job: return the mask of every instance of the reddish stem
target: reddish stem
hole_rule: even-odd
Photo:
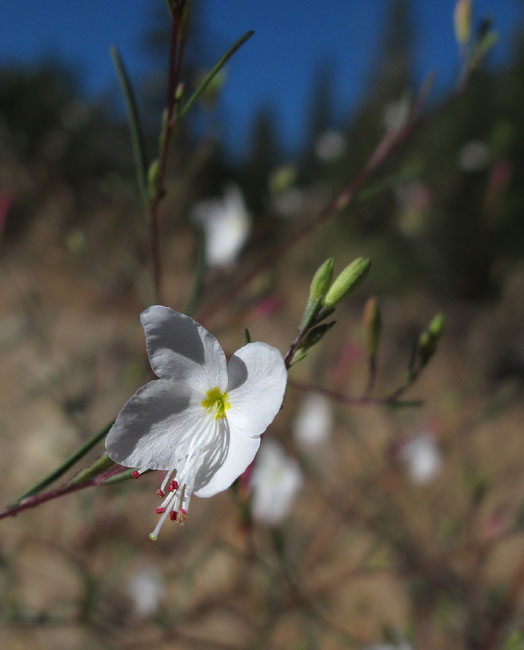
[[[20,502],[9,506],[0,511],[0,519],[15,515],[25,510],[41,505],[41,504],[86,488],[103,485],[105,481],[113,476],[126,470],[126,467],[117,466],[93,478],[74,485],[68,484],[55,489],[28,497]]]
[[[166,105],[167,111],[167,117],[164,136],[160,153],[159,165],[154,194],[149,204],[149,221],[150,225],[149,242],[156,302],[162,303],[162,271],[159,230],[159,207],[164,195],[164,189],[170,143],[176,122],[176,106],[175,95],[180,79],[183,51],[183,46],[179,46],[181,22],[187,0],[178,0],[173,10],[170,48],[169,55],[169,75]]]

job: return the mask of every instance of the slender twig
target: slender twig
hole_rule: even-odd
[[[435,108],[424,115],[419,114],[433,81],[432,74],[422,85],[413,106],[410,117],[404,127],[400,130],[387,132],[361,170],[328,205],[311,217],[288,238],[262,259],[243,277],[230,287],[226,294],[219,295],[217,299],[199,314],[199,320],[203,322],[212,317],[234,298],[239,292],[251,283],[258,274],[274,265],[276,261],[319,226],[345,208],[355,199],[357,194],[370,178],[390,157],[393,153],[403,145],[423,126],[429,122],[462,94],[468,80],[468,75],[460,79],[452,93]]]
[[[372,397],[365,395],[358,397],[351,397],[328,388],[308,383],[293,379],[288,380],[289,385],[303,391],[311,391],[321,393],[338,402],[353,406],[380,406],[403,407],[417,407],[423,404],[423,400],[414,400],[398,401],[398,397],[410,386],[405,385],[389,394],[383,397]]]
[[[94,447],[99,441],[103,439],[113,424],[112,422],[94,435],[81,447],[56,469],[19,497],[16,501],[16,504],[40,492],[60,477],[66,472]]]
[[[481,650],[490,650],[496,646],[502,628],[512,613],[521,593],[524,589],[524,554],[521,558],[505,596],[500,605],[493,616],[479,648]]]
[[[176,121],[176,100],[175,93],[180,80],[180,74],[183,52],[183,48],[179,47],[179,41],[183,15],[186,4],[185,0],[179,0],[174,4],[172,16],[171,36],[168,67],[169,72],[166,105],[166,118],[164,130],[162,134],[157,174],[155,180],[152,195],[149,202],[149,243],[152,267],[153,282],[156,302],[162,303],[162,270],[159,233],[159,207],[164,195],[165,178],[167,167],[169,149]]]
[[[0,519],[15,515],[25,510],[36,507],[44,503],[77,491],[90,487],[100,486],[114,482],[110,480],[120,474],[125,472],[126,468],[119,466],[112,468],[108,471],[95,477],[80,483],[68,483],[58,488],[44,493],[34,494],[1,510],[0,511]]]
[[[364,392],[364,396],[368,396],[372,393],[376,378],[376,368],[377,370],[376,355],[371,353],[368,358],[368,378]]]

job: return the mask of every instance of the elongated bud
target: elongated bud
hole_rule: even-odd
[[[457,0],[454,11],[454,22],[455,36],[457,41],[460,46],[466,45],[470,38],[471,30],[472,8],[472,0]]]
[[[444,330],[445,320],[443,314],[437,314],[430,323],[426,331],[423,332],[420,337],[417,346],[417,355],[422,365],[422,366],[426,365],[436,351],[438,342]]]
[[[158,159],[154,159],[151,163],[148,170],[147,174],[148,188],[149,196],[151,197],[155,195],[160,169],[160,162]]]
[[[332,285],[326,295],[323,302],[325,308],[330,309],[340,302],[344,297],[357,287],[367,274],[371,266],[370,260],[366,258],[357,258],[341,272]]]
[[[428,327],[428,331],[431,335],[433,337],[438,341],[442,334],[444,330],[445,324],[445,318],[443,314],[439,313],[433,318]]]
[[[376,297],[370,297],[365,306],[363,316],[363,322],[368,354],[372,357],[376,356],[377,351],[380,339],[382,324],[381,314]]]
[[[326,294],[331,284],[333,275],[334,263],[333,258],[328,258],[318,269],[313,277],[310,287],[310,292],[309,299],[313,301],[321,300]]]
[[[177,86],[175,90],[175,101],[178,102],[182,100],[184,96],[185,88],[184,83],[180,82]]]
[[[310,287],[310,291],[308,299],[301,323],[300,328],[303,332],[311,325],[321,306],[322,300],[327,292],[331,283],[333,274],[334,262],[333,258],[328,258],[317,270],[314,275]]]

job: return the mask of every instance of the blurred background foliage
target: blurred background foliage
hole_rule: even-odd
[[[261,558],[235,536],[236,509],[226,494],[193,510],[184,531],[168,531],[153,549],[147,537],[151,493],[132,484],[101,496],[84,494],[1,523],[15,531],[2,548],[4,616],[17,627],[8,647],[77,648],[189,647],[208,648],[358,648],[379,640],[425,639],[424,648],[523,648],[524,610],[520,591],[505,610],[508,585],[521,569],[517,544],[498,551],[490,540],[523,529],[522,390],[524,383],[524,149],[524,31],[516,24],[512,56],[504,65],[475,71],[466,90],[430,121],[378,173],[357,200],[256,282],[210,328],[236,350],[244,325],[284,350],[293,336],[312,273],[328,254],[343,263],[359,254],[373,258],[373,271],[351,305],[343,308],[337,334],[306,366],[317,382],[342,377],[345,389],[359,391],[365,370],[359,324],[364,297],[375,292],[382,302],[389,339],[382,352],[381,369],[386,376],[401,376],[415,336],[437,308],[447,312],[450,326],[439,357],[418,391],[432,406],[417,415],[336,411],[340,458],[310,469],[327,493],[310,486],[291,528],[257,531],[254,545],[265,550]],[[147,269],[146,229],[136,186],[128,129],[118,97],[85,100],[73,70],[57,60],[33,69],[0,67],[0,228],[5,308],[0,334],[6,372],[1,424],[5,432],[3,501],[13,498],[87,436],[110,419],[147,374],[136,316],[152,295]],[[417,91],[410,2],[394,0],[385,19],[381,46],[358,106],[341,120],[333,104],[338,77],[330,60],[317,63],[300,152],[284,151],[273,105],[267,104],[254,116],[246,157],[230,155],[220,137],[228,115],[216,103],[226,76],[219,77],[178,131],[168,173],[169,192],[163,207],[162,240],[168,303],[181,310],[188,293],[198,244],[188,215],[195,200],[218,195],[231,181],[240,185],[255,224],[239,265],[243,269],[325,204],[358,173],[387,129],[399,128]],[[448,463],[445,480],[421,495],[404,483],[394,460],[397,441],[426,426],[434,427]],[[166,13],[162,5],[145,31],[145,55],[158,62],[158,73],[136,83],[150,160],[155,153],[165,89]],[[164,591],[155,613],[141,613],[124,586],[142,563],[162,566]],[[205,34],[195,10],[184,72],[187,97],[210,66]],[[331,591],[322,573],[302,605],[298,574],[306,581],[325,561],[335,574],[356,564],[348,592]],[[46,578],[32,573],[42,562],[63,578],[46,602]],[[231,278],[218,272],[206,278],[203,304]],[[297,391],[277,430],[284,441],[296,408]],[[492,623],[502,630],[500,645],[484,645]],[[395,559],[395,575],[383,583],[377,576]],[[270,323],[263,298],[277,295]],[[448,559],[449,544],[456,544],[462,555]],[[205,642],[197,637],[202,629],[212,631]],[[346,509],[345,494],[355,495]],[[427,109],[439,100],[430,95]]]

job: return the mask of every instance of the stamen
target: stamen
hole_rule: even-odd
[[[136,479],[137,478],[139,478],[140,474],[141,473],[137,470],[136,470],[132,472],[132,477]]]
[[[163,498],[165,495],[164,491],[160,488],[156,490],[156,494],[161,497]]]
[[[155,508],[155,512],[158,514],[163,514],[166,510],[166,508],[161,506],[162,507],[159,507]]]
[[[169,516],[171,521],[176,521],[177,517],[178,514],[176,510],[172,510],[174,511],[171,511]]]
[[[160,488],[163,492],[164,490],[165,492],[166,486],[171,477],[172,476],[176,476],[177,471],[176,469],[171,471],[167,471],[163,481]]]

